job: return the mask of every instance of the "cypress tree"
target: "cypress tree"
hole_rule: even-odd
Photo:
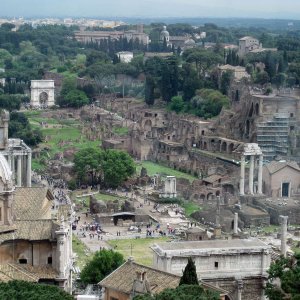
[[[187,284],[188,285],[197,285],[199,284],[196,271],[196,267],[194,262],[191,257],[189,257],[188,262],[183,273],[182,277],[181,277],[179,285]]]

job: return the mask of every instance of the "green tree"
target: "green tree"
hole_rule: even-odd
[[[74,169],[76,173],[78,178],[83,182],[89,182],[89,178],[92,185],[99,183],[101,181],[102,171],[102,167],[101,163],[102,159],[102,151],[99,149],[90,148],[86,148],[77,152],[74,157]]]
[[[40,129],[33,129],[30,124],[27,117],[23,113],[19,112],[11,112],[10,115],[10,121],[9,123],[8,134],[10,138],[19,138],[23,140],[27,145],[31,146],[35,146],[39,144],[39,143],[43,141],[43,137],[42,133]]]
[[[299,300],[300,298],[300,255],[296,253],[295,257],[287,258],[282,257],[275,262],[272,263],[268,271],[269,275],[268,277],[268,281],[266,285],[265,293],[270,300],[282,300],[286,299]]]
[[[145,295],[141,295],[134,297],[134,300],[217,300],[221,299],[219,294],[215,292],[210,290],[206,290],[201,286],[197,284],[198,285],[181,285],[179,286],[175,289],[167,289],[160,293],[161,294],[150,296],[152,295],[147,294]]]
[[[102,184],[107,187],[111,187],[115,188],[119,186],[122,182],[135,173],[135,167],[133,159],[127,153],[123,151],[113,150],[103,150],[91,148],[86,148],[79,151],[75,154],[74,161],[74,169],[76,173],[78,178],[84,183],[89,183],[93,185],[98,183]]]
[[[190,49],[186,50],[183,54],[183,58],[187,61],[186,62],[195,64],[196,69],[197,73],[199,80],[200,78],[204,79],[207,71],[216,65],[223,62],[223,59],[221,55],[208,50],[206,50],[199,48],[192,48],[194,49]]]
[[[81,281],[85,284],[96,284],[98,283],[122,264],[124,263],[123,255],[117,252],[110,250],[103,249],[95,253],[93,257],[82,270],[80,276]],[[126,274],[123,275],[126,276]]]
[[[73,297],[58,287],[57,286],[42,284],[35,283],[22,281],[18,281],[14,280],[15,281],[4,282],[0,282],[0,299],[5,300],[29,299],[34,300],[47,300],[51,299],[60,300],[70,300],[74,299]]]
[[[145,87],[145,101],[148,105],[152,105],[154,104],[155,96],[154,97],[155,82],[152,76],[151,75],[147,75],[149,76],[146,76]]]
[[[177,113],[181,112],[184,108],[184,102],[181,96],[175,96],[171,98],[170,108],[171,110],[176,112]]]
[[[225,71],[227,72],[223,72],[221,78],[221,91],[224,95],[228,95],[228,93],[231,83],[233,79],[233,72],[231,71]]]
[[[283,73],[279,73],[275,76],[274,77],[272,81],[276,86],[278,88],[282,87],[283,86],[284,86],[286,79],[286,75]]]
[[[85,92],[78,89],[74,89],[74,90],[69,91],[63,99],[63,102],[60,103],[64,106],[79,108],[89,103],[89,100]]]
[[[103,159],[102,163],[103,167],[103,183],[109,187],[116,188],[124,181],[135,173],[135,167],[133,159],[129,155],[129,154],[123,151],[113,150],[108,150],[104,151]]]
[[[260,72],[256,74],[255,83],[257,83],[263,85],[270,82],[270,78],[267,72],[263,71],[261,72]]]
[[[197,275],[195,263],[190,256],[188,259],[188,262],[183,272],[179,285],[197,285],[199,284]]]

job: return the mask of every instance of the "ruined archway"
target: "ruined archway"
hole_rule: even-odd
[[[228,193],[232,195],[234,195],[234,190],[235,190],[233,185],[231,184],[226,184],[224,185],[223,186],[223,191],[224,193]]]
[[[227,143],[225,142],[223,142],[221,146],[221,152],[226,152],[227,150]]]
[[[256,103],[255,108],[255,113],[258,117],[259,113],[259,105],[260,104]]]
[[[234,144],[232,142],[230,145],[229,143],[228,149],[228,153],[231,154],[232,153],[234,148]]]
[[[149,130],[150,132],[152,128],[152,124],[151,120],[146,120],[144,124],[144,130],[149,132]]]
[[[208,201],[212,201],[214,198],[214,197],[213,193],[208,193],[207,195],[207,199]]]
[[[42,106],[46,106],[48,105],[48,101],[49,97],[48,93],[47,93],[43,91],[43,92],[40,93],[39,98],[39,104]]]
[[[248,119],[246,122],[246,126],[245,131],[246,137],[249,137],[250,131],[250,122]]]
[[[252,102],[251,107],[249,113],[249,117],[252,117],[253,115],[254,110],[254,106]]]
[[[204,142],[203,145],[203,150],[207,150],[207,142]]]

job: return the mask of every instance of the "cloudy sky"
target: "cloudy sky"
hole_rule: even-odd
[[[28,17],[33,16],[50,16],[105,17],[112,16],[116,17],[121,16],[136,17],[138,16],[147,17],[245,17],[280,18],[287,18],[300,19],[300,0],[252,0],[248,1],[242,0],[0,0],[0,16],[7,16],[14,17],[23,16]]]

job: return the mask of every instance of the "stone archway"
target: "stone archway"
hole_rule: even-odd
[[[255,105],[255,113],[258,117],[259,113],[259,105],[257,102]]]
[[[150,132],[152,128],[152,124],[151,119],[150,121],[149,119],[145,121],[144,126],[144,130]]]
[[[47,92],[44,91],[40,93],[39,98],[39,102],[41,106],[47,106],[48,104],[48,102],[49,96]]]
[[[222,152],[226,153],[227,151],[227,143],[225,142],[223,142],[221,146],[221,152]]]
[[[30,102],[31,106],[35,107],[54,106],[55,104],[55,89],[54,80],[31,80],[31,100]]]
[[[231,154],[232,153],[234,148],[234,144],[232,142],[230,145],[229,143],[228,149],[228,153]]]
[[[214,197],[213,193],[208,193],[207,196],[207,200],[210,201],[214,199]]]

